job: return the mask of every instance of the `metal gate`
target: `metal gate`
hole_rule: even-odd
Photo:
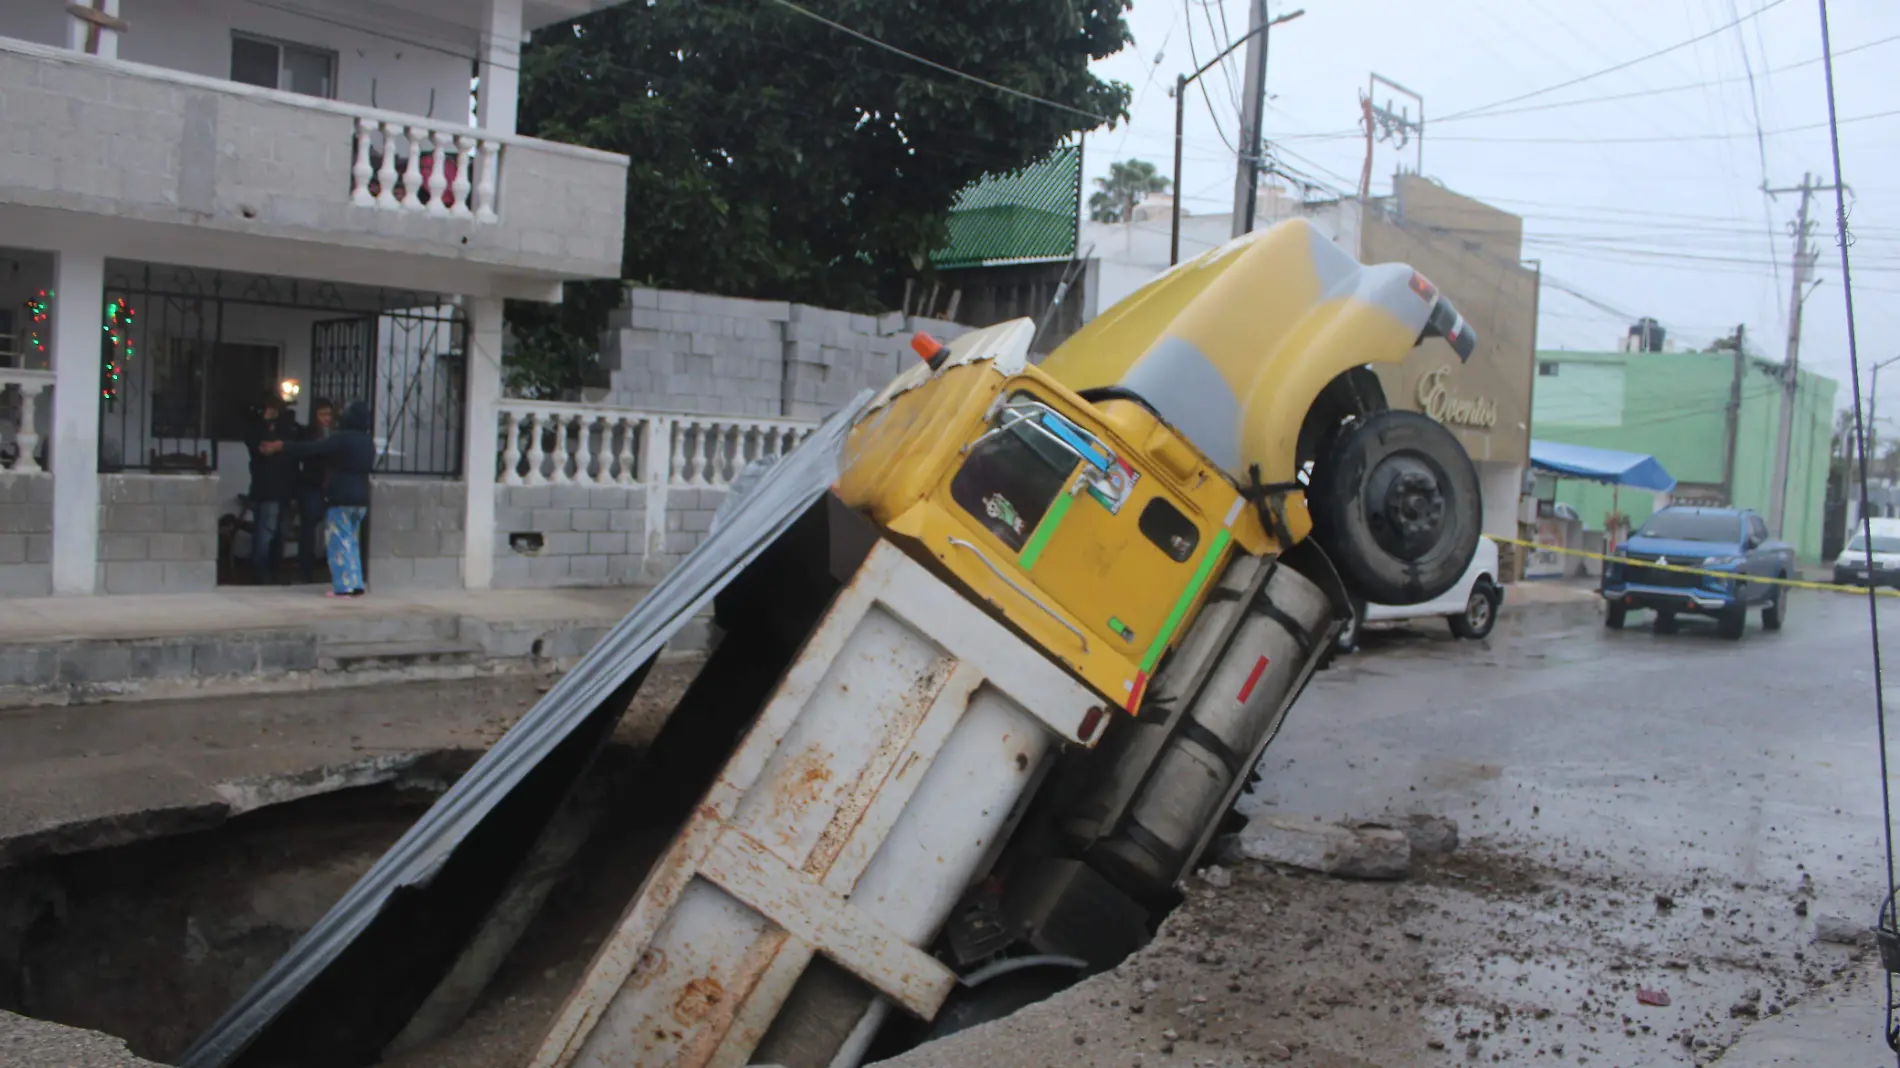
[[[312,327],[310,383],[311,396],[328,400],[339,410],[354,400],[373,401],[370,385],[373,380],[376,318],[373,314],[347,318],[317,321]]]
[[[365,401],[371,409],[371,429],[378,451],[377,472],[455,477],[462,473],[467,322],[454,307],[445,305],[316,322],[312,328],[312,395],[330,400],[340,410],[352,401]]]

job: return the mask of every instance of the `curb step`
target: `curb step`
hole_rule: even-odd
[[[484,647],[477,642],[452,640],[420,640],[411,641],[324,642],[318,648],[318,665],[323,670],[350,670],[474,663],[486,658]]]

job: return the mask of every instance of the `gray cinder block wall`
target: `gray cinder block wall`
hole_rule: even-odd
[[[382,476],[373,478],[364,549],[368,584],[375,590],[460,588],[463,583],[464,521],[467,493],[465,482],[419,477]]]
[[[179,593],[214,589],[217,582],[218,523],[219,511],[216,476],[127,474],[100,475],[100,499],[97,590],[109,594]]]
[[[866,388],[879,388],[915,358],[908,343],[919,329],[946,341],[970,330],[966,325],[895,314],[871,316],[778,301],[763,301],[630,286],[603,339],[602,361],[611,371],[612,391],[607,403],[629,408],[682,413],[818,419]]]
[[[53,480],[51,474],[17,474],[0,471],[0,598],[46,596],[51,594],[52,508]]]

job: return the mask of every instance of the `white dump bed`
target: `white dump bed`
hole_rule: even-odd
[[[538,1068],[745,1065],[815,960],[822,956],[879,995],[852,1012],[835,1063],[852,1063],[890,1007],[926,1018],[934,1015],[957,979],[926,950],[971,881],[984,874],[1055,747],[1101,735],[1102,701],[888,542],[876,546],[786,672],[748,732],[598,954],[557,1018],[532,1064]]]

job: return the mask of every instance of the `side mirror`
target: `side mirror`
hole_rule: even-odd
[[[1744,547],[1747,550],[1752,550],[1757,548],[1763,543],[1763,539],[1752,533],[1745,538]]]

